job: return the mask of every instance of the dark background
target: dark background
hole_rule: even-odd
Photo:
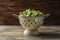
[[[42,25],[60,25],[60,1],[58,0],[0,0],[0,25],[19,25],[19,23],[18,19],[12,16],[12,14],[17,14],[18,16],[18,12],[21,11],[25,10],[26,9],[31,8],[42,11],[46,14],[49,13],[51,15],[49,17],[44,20],[44,24]]]

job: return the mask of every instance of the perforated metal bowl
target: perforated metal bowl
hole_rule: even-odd
[[[18,18],[21,25],[25,30],[24,30],[23,34],[26,35],[39,35],[39,31],[35,29],[38,29],[43,23],[44,19],[50,15],[51,14],[47,14],[39,17],[22,17],[15,14],[11,14],[15,17]]]
[[[44,20],[43,21],[43,17],[20,17],[19,15],[19,21],[21,25],[24,29],[32,30],[36,30],[38,28],[42,25]]]

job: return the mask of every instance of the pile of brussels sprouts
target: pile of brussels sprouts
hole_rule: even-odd
[[[42,12],[37,10],[31,9],[26,9],[25,11],[19,12],[19,16],[28,17],[32,17],[43,16],[45,14]]]

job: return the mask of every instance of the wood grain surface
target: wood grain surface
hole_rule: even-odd
[[[9,35],[9,36],[19,36],[19,34],[23,34],[24,29],[21,26],[0,26],[0,37],[2,35],[8,36]],[[41,27],[39,27],[37,30],[42,33],[52,33],[53,34],[53,33],[60,34],[60,26],[41,26]],[[12,33],[10,34],[10,33]],[[13,34],[11,35],[11,34]],[[5,34],[6,34],[6,35]],[[16,35],[17,34],[17,35]]]
[[[60,40],[60,28],[58,28],[59,26],[42,26],[38,29],[40,33],[38,36],[25,36],[25,35],[23,35],[23,31],[24,29],[21,27],[20,26],[0,26],[0,28],[3,28],[0,30],[0,40]],[[5,27],[5,28],[4,28]],[[4,29],[4,30],[3,30]]]

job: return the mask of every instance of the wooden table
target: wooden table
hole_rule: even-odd
[[[7,40],[60,40],[60,26],[42,26],[38,29],[40,33],[38,36],[25,36],[23,35],[23,31],[24,29],[22,27],[18,26],[0,26],[0,40],[4,40],[2,39]]]

